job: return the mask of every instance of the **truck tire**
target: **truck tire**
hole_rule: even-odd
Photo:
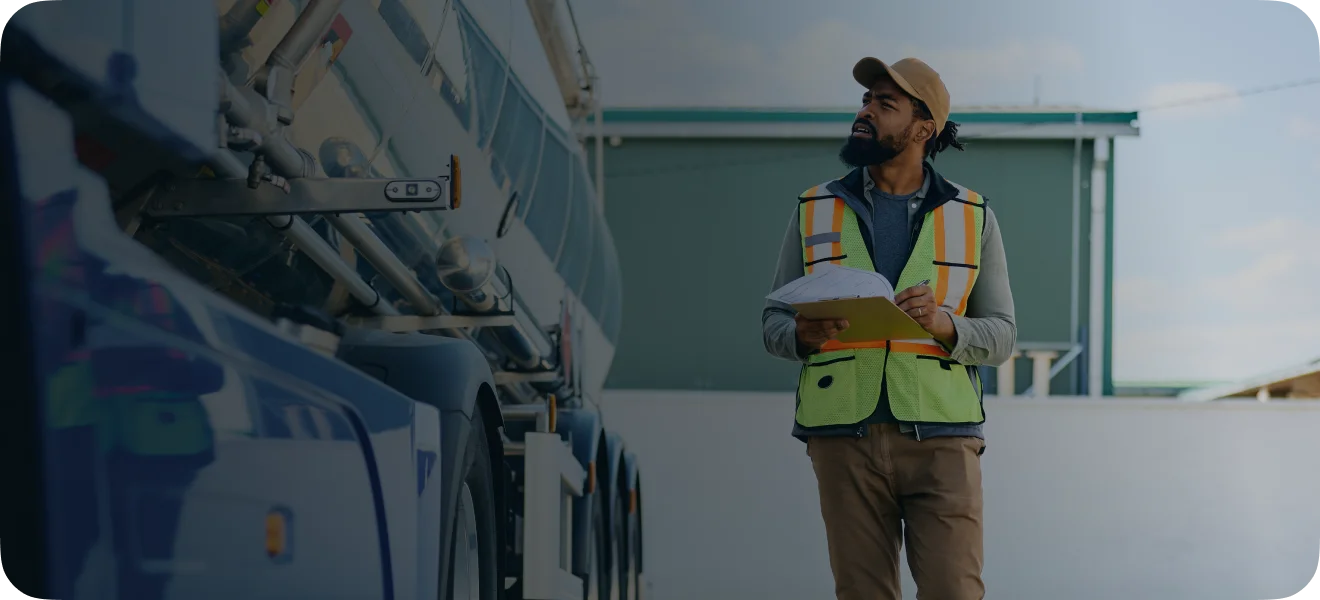
[[[621,600],[637,600],[641,599],[639,566],[641,546],[641,534],[640,511],[625,512],[622,520],[623,524],[620,543],[622,563],[622,567],[617,569],[621,582]]]
[[[451,550],[449,589],[442,592],[442,600],[498,600],[502,597],[498,565],[499,540],[497,535],[496,506],[492,465],[484,422],[480,410],[473,412],[471,433],[460,465],[464,472],[453,516],[453,534],[448,542]]]
[[[614,534],[615,539],[611,540],[611,557],[610,564],[611,588],[609,596],[611,600],[625,600],[628,588],[626,576],[626,568],[628,556],[627,548],[628,538],[626,529],[627,525],[627,516],[623,490],[615,490],[613,504],[610,511],[611,529]]]
[[[584,580],[584,599],[589,600],[607,600],[610,588],[609,565],[608,557],[611,551],[610,534],[605,515],[603,494],[603,490],[597,489],[591,495],[591,503],[590,554],[588,558],[588,571]]]

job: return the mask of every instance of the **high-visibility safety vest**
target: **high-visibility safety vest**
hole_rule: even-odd
[[[984,422],[979,376],[974,384],[967,368],[951,359],[949,353],[934,339],[921,339],[849,343],[830,340],[806,360],[799,375],[796,420],[805,429],[859,424],[872,415],[877,406],[883,381],[893,413],[900,421],[920,423],[967,424]],[[985,207],[981,195],[951,182],[959,195],[925,214],[910,255],[894,288],[898,292],[929,279],[937,304],[956,315],[963,316],[978,272]],[[805,270],[809,275],[818,265],[831,264],[870,271],[876,271],[860,231],[858,216],[843,199],[828,189],[829,181],[799,195],[799,219]]]

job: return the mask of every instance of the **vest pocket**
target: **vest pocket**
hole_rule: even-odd
[[[982,418],[978,395],[965,366],[951,359],[933,356],[916,355],[917,384],[919,391],[922,421],[954,423],[980,422]]]
[[[813,357],[803,367],[799,379],[797,417],[799,424],[808,427],[853,423],[865,417],[857,417],[857,358],[855,349],[824,353]]]

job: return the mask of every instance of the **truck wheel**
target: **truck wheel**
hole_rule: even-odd
[[[622,600],[639,600],[641,596],[640,587],[640,575],[638,566],[641,542],[640,535],[641,531],[640,511],[635,511],[624,514],[622,534],[620,542],[621,549],[622,567],[618,569],[621,582]]]
[[[590,553],[588,559],[589,571],[584,581],[584,597],[588,600],[606,600],[610,583],[608,557],[611,551],[610,536],[605,517],[601,490],[597,489],[591,496],[591,534]]]
[[[449,600],[496,600],[501,597],[497,567],[497,535],[492,468],[485,428],[480,411],[475,411],[472,424],[472,429],[462,463],[465,472],[455,505],[453,535],[449,541],[451,552],[449,591],[442,597]]]
[[[610,513],[611,529],[615,536],[610,545],[611,551],[610,569],[611,587],[609,596],[611,600],[625,600],[628,588],[626,570],[628,536],[626,531],[627,521],[626,507],[622,490],[617,490],[613,495],[614,499]]]

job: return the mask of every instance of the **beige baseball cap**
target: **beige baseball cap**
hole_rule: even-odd
[[[866,57],[857,62],[853,69],[854,79],[869,90],[881,76],[887,76],[908,94],[924,102],[929,109],[936,123],[936,135],[942,132],[949,116],[950,106],[950,95],[938,73],[923,61],[915,58],[905,58],[890,65],[872,57]]]

